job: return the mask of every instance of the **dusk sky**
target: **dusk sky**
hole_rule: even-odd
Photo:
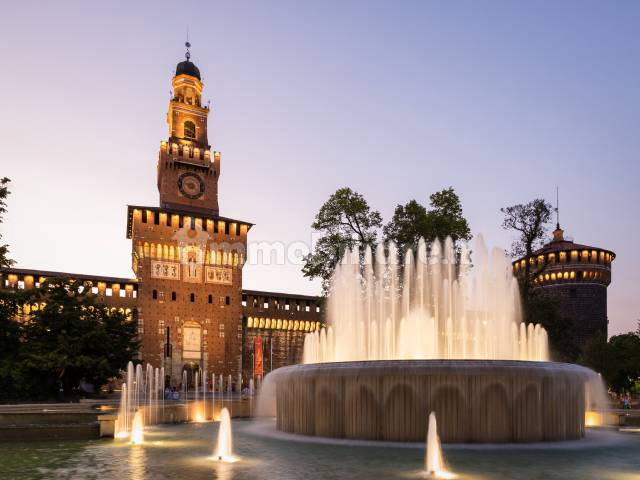
[[[212,100],[208,141],[221,153],[220,214],[255,223],[249,242],[311,242],[311,222],[322,203],[339,187],[349,186],[362,194],[388,221],[396,205],[415,199],[427,204],[429,194],[452,185],[458,192],[474,235],[482,234],[489,245],[509,248],[513,234],[501,230],[501,207],[542,197],[554,203],[556,186],[560,186],[560,221],[566,233],[578,242],[616,251],[608,302],[610,335],[635,329],[640,313],[639,181],[640,123],[640,1],[512,2],[474,0],[467,2],[280,1],[268,2],[3,2],[0,38],[2,101],[0,175],[12,178],[8,212],[0,229],[19,267],[92,274],[131,277],[130,244],[125,235],[127,204],[157,206],[156,163],[160,141],[167,138],[166,112],[175,64],[183,59],[187,27],[192,45],[192,59],[200,69],[205,86],[203,98]],[[311,294],[320,293],[319,283],[304,279],[297,264],[244,266],[244,288]]]

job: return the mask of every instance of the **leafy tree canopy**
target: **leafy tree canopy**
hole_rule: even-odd
[[[321,278],[324,293],[329,292],[331,276],[335,267],[347,249],[361,248],[369,244],[372,248],[376,245],[378,232],[382,224],[382,218],[378,211],[372,210],[363,196],[349,188],[341,188],[331,195],[327,201],[321,207],[311,228],[320,233],[313,252],[305,257],[305,264],[303,268],[303,273],[307,278]]]
[[[379,231],[382,226],[382,218],[379,212],[372,209],[362,195],[348,188],[342,188],[333,193],[321,208],[311,228],[321,233],[312,253],[305,258],[304,275],[310,278],[321,278],[325,295],[329,292],[330,280],[336,265],[342,257],[346,249],[361,248],[368,245],[373,248],[377,245]],[[445,239],[448,235],[455,241],[471,239],[471,235],[467,220],[463,217],[461,202],[454,189],[450,187],[431,195],[428,209],[413,199],[405,205],[398,205],[392,219],[383,229],[385,241],[395,241],[401,255],[409,248],[416,246],[421,236],[429,243],[437,238]]]
[[[98,388],[107,383],[108,379],[118,376],[129,360],[133,359],[138,349],[136,323],[121,313],[95,302],[89,288],[79,282],[67,279],[51,279],[35,289],[23,292],[4,292],[0,304],[0,326],[6,334],[3,340],[10,348],[0,352],[0,392],[10,398],[50,398],[55,396],[61,384],[66,395],[72,394],[82,380]],[[18,309],[23,305],[30,306],[29,311]],[[18,312],[19,320],[14,316]]]
[[[612,391],[618,393],[637,392],[640,381],[640,335],[637,331],[611,337],[607,343],[605,336],[595,337],[587,347],[581,359],[581,363],[585,364],[602,375]]]
[[[510,253],[513,258],[519,258],[525,256],[529,256],[543,244],[546,238],[547,232],[547,226],[550,220],[552,212],[552,205],[542,199],[536,199],[526,204],[518,204],[500,209],[504,216],[502,227],[507,230],[513,230],[517,232],[518,236],[512,245]]]
[[[0,223],[4,222],[3,221],[3,217],[7,210],[6,200],[9,194],[8,186],[10,179],[4,176],[0,181]],[[11,267],[15,262],[8,258],[9,249],[7,244],[0,244],[0,267]],[[0,241],[2,240],[2,236],[0,233]]]
[[[404,253],[410,248],[415,248],[420,238],[424,238],[428,244],[437,238],[443,240],[449,236],[456,243],[461,240],[466,241],[471,240],[471,233],[467,221],[463,215],[460,199],[453,188],[450,187],[430,195],[430,208],[428,209],[415,200],[410,201],[404,205],[398,205],[391,220],[384,228],[385,241],[392,241],[397,245],[400,252]]]

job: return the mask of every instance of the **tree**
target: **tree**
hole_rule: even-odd
[[[608,364],[606,373],[608,382],[612,390],[618,393],[631,392],[635,390],[637,382],[640,380],[640,336],[633,332],[628,333],[611,337],[609,341]]]
[[[580,361],[602,375],[611,390],[619,394],[637,391],[640,380],[640,335],[636,332],[630,332],[626,334],[612,336],[607,343],[605,335],[601,335],[593,338],[587,347]]]
[[[3,216],[7,210],[6,199],[10,193],[8,189],[8,184],[10,183],[10,179],[4,176],[0,181],[0,223],[3,223]],[[7,257],[9,252],[7,244],[0,244],[0,268],[5,267],[11,267],[15,262]],[[0,233],[0,240],[2,239],[2,235]]]
[[[403,254],[410,248],[414,248],[417,244],[420,238],[429,235],[429,223],[426,208],[415,200],[411,200],[405,205],[397,205],[392,218],[390,222],[385,225],[384,230],[384,236],[386,241],[392,241],[397,245],[399,253]]]
[[[551,218],[552,206],[543,199],[536,199],[526,204],[518,204],[500,209],[504,216],[502,227],[506,230],[515,230],[519,236],[513,241],[510,253],[511,257],[515,259],[523,257],[529,259],[543,244],[547,234],[547,226]],[[531,282],[543,271],[545,263],[534,267],[527,261],[524,269],[518,277],[524,312],[525,320],[529,322],[529,302]]]
[[[376,247],[378,231],[383,223],[379,211],[372,210],[363,196],[349,188],[341,188],[336,191],[321,207],[312,226],[314,230],[321,233],[312,253],[305,257],[305,264],[302,269],[304,276],[311,278],[318,278],[322,280],[323,292],[328,294],[330,287],[330,280],[336,265],[341,259],[347,249],[361,248],[367,246]]]
[[[28,293],[26,304],[39,305],[38,309],[33,309],[25,323],[21,359],[25,372],[25,382],[33,381],[30,396],[49,397],[55,394],[61,383],[66,394],[74,391],[82,380],[99,388],[111,378],[118,376],[129,360],[133,359],[138,349],[136,322],[126,318],[125,314],[94,302],[94,298],[90,293],[90,285],[67,279],[50,279]]]
[[[467,220],[463,217],[460,199],[453,188],[450,187],[430,195],[430,206],[429,210],[415,200],[411,200],[405,205],[398,205],[391,220],[384,228],[385,241],[392,241],[396,244],[401,255],[411,248],[415,249],[420,238],[424,238],[427,244],[439,239],[443,240],[447,237],[451,237],[457,247],[460,240],[467,241],[471,239],[471,235]]]
[[[17,393],[22,386],[21,378],[22,366],[19,362],[21,351],[21,340],[23,336],[22,324],[16,321],[16,316],[19,311],[20,300],[22,295],[0,290],[0,399],[15,398],[22,396]]]

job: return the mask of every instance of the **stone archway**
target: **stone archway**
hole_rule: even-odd
[[[341,420],[343,417],[343,406],[339,396],[333,389],[331,385],[323,385],[316,389],[316,393],[315,430],[317,436],[322,436],[339,438],[343,436],[343,426]]]
[[[369,386],[365,385],[356,385],[352,392],[347,395],[345,410],[346,408],[345,435],[349,438],[359,438],[369,440],[375,440],[379,438],[379,422],[380,420],[378,400]]]
[[[391,388],[385,399],[383,421],[383,439],[395,441],[423,441],[424,437],[423,433],[426,432],[426,425],[417,425],[418,408],[413,388],[409,385],[405,384],[397,384]]]
[[[499,383],[493,383],[486,387],[482,393],[480,403],[480,417],[478,421],[481,427],[478,433],[481,437],[472,440],[481,441],[506,442],[511,438],[512,421],[511,423],[511,411],[509,399],[505,386]]]
[[[195,375],[197,371],[202,375],[202,371],[198,362],[191,361],[183,364],[181,371],[183,372],[181,378],[184,378],[184,374],[186,371],[187,386],[188,390],[194,388],[195,382]],[[184,389],[184,384],[180,386]]]
[[[468,410],[464,397],[458,387],[445,385],[437,389],[428,407],[429,411],[434,411],[436,414],[438,429],[438,434],[443,442],[464,442],[469,440],[469,433]]]
[[[541,396],[541,392],[537,385],[532,383],[526,385],[515,398],[514,407],[514,436],[517,441],[521,441],[530,442],[543,440],[543,422]]]

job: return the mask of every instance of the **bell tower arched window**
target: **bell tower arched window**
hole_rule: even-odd
[[[188,139],[195,139],[196,137],[196,129],[195,124],[191,121],[185,121],[184,124],[184,137]]]

